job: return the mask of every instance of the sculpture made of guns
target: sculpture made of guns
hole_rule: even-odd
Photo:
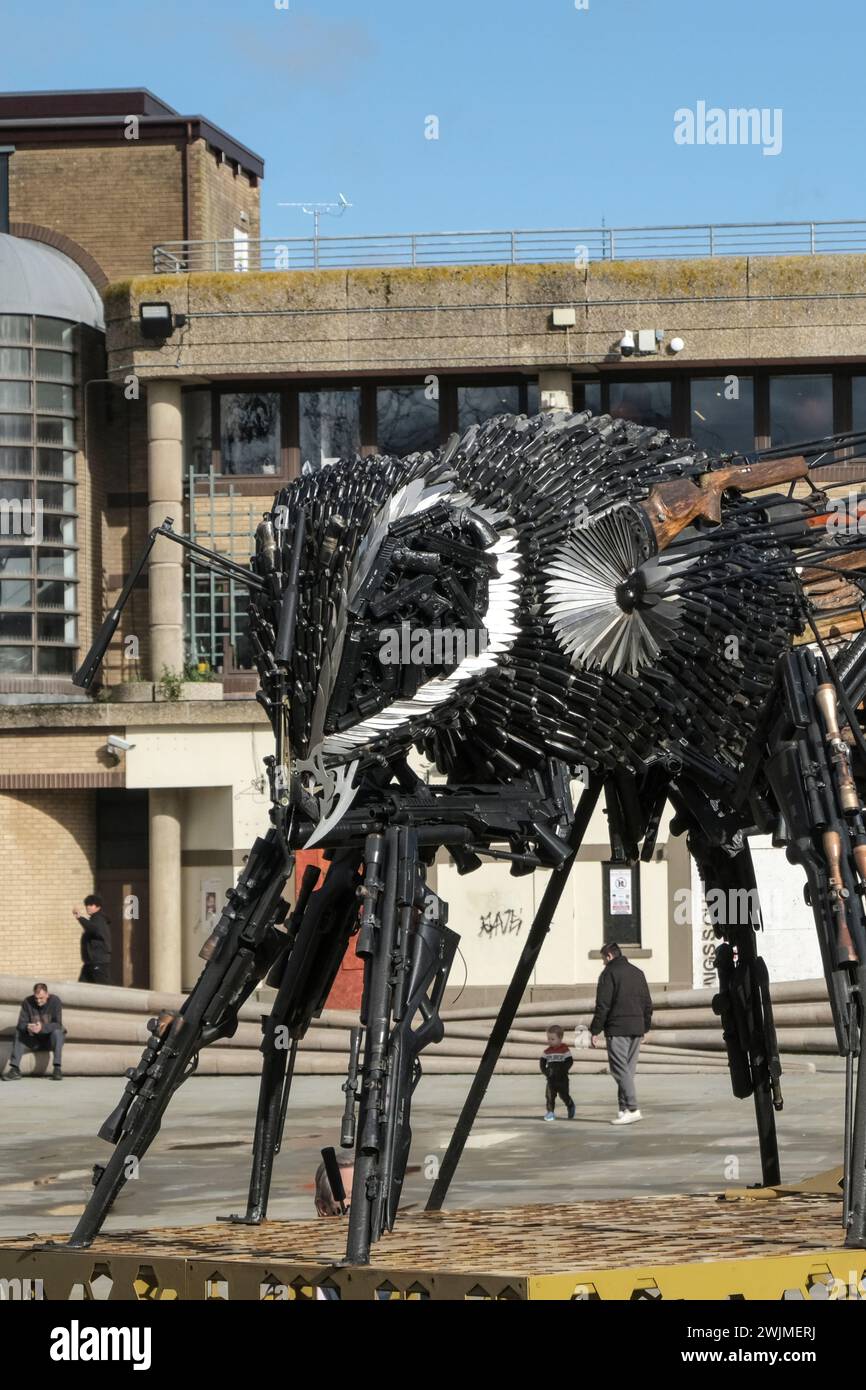
[[[754,1098],[764,1182],[780,1181],[774,1116],[783,1103],[767,972],[755,946],[761,925],[748,837],[768,833],[805,872],[841,1052],[849,1059],[845,1136],[845,1221],[852,1244],[866,1235],[866,1067],[858,1067],[863,1023],[866,746],[861,728],[866,662],[858,494],[834,501],[834,488],[862,438],[844,435],[746,457],[716,456],[660,431],[607,417],[552,412],[534,418],[499,416],[431,454],[349,459],[304,475],[282,489],[258,528],[249,570],[195,546],[165,522],[147,542],[177,541],[218,572],[245,578],[251,593],[249,634],[276,747],[266,761],[272,814],[202,951],[205,967],[180,1011],[153,1020],[151,1040],[100,1136],[115,1145],[70,1243],[89,1245],[126,1178],[129,1160],[146,1152],[173,1092],[194,1069],[200,1049],[236,1031],[239,1007],[265,978],[275,991],[262,1042],[263,1061],[247,1211],[233,1221],[264,1219],[298,1044],[325,1002],[351,939],[365,971],[359,1025],[352,1032],[341,1143],[356,1153],[346,1259],[360,1264],[395,1219],[411,1141],[410,1112],[424,1049],[443,1034],[440,1008],[458,938],[447,924],[447,906],[427,884],[427,870],[443,848],[465,874],[489,856],[510,861],[512,874],[553,871],[427,1206],[440,1207],[595,805],[604,791],[612,843],[627,860],[651,859],[663,809],[670,802],[715,908],[720,1013],[735,1095]],[[75,679],[88,686],[109,643],[136,570]],[[316,846],[330,859],[325,877],[308,867],[289,906],[286,895],[296,850]],[[426,780],[409,761],[414,749],[435,772]],[[584,785],[575,807],[569,790],[575,777]]]

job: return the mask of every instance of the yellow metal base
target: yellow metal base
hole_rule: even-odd
[[[843,1249],[840,1199],[819,1189],[811,1195],[775,1193],[774,1201],[741,1201],[708,1196],[661,1197],[427,1214],[408,1214],[376,1245],[370,1267],[343,1267],[345,1221],[268,1222],[259,1227],[219,1224],[202,1227],[116,1233],[100,1236],[89,1251],[35,1250],[32,1237],[0,1243],[0,1298],[245,1300],[394,1299],[492,1300],[785,1299],[862,1298],[866,1292],[866,1250]]]
[[[724,1194],[724,1200],[730,1201],[737,1200],[772,1199],[779,1197],[795,1195],[822,1195],[839,1197],[842,1191],[843,1167],[839,1165],[816,1174],[795,1184],[782,1184],[771,1187],[728,1188]]]

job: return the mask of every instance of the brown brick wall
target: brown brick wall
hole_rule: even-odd
[[[10,218],[13,223],[29,223],[62,232],[92,255],[110,280],[141,272],[152,264],[152,246],[160,241],[183,239],[183,147],[176,143],[150,143],[120,139],[92,145],[20,147],[10,161]]]
[[[260,236],[259,189],[251,185],[250,176],[243,171],[236,172],[230,163],[221,161],[202,139],[190,146],[189,161],[191,223],[190,238],[194,240],[233,239],[234,228],[246,231],[252,240]],[[239,215],[241,211],[246,212],[249,221],[243,222]]]
[[[118,769],[118,763],[105,752],[107,733],[104,729],[88,729],[80,731],[72,730],[44,731],[29,733],[18,730],[3,731],[0,735],[0,771],[6,775],[39,773],[112,772]]]
[[[187,235],[184,225],[184,183],[189,180],[189,236],[194,239],[232,238],[234,227],[244,228],[253,239],[259,236],[259,187],[249,174],[220,159],[204,140],[170,142],[128,141],[120,137],[91,145],[21,146],[10,161],[10,219],[26,236],[28,228],[42,228],[65,235],[92,257],[109,281],[149,273],[154,245],[183,239]],[[241,221],[240,211],[247,212],[248,222]]]
[[[0,973],[20,974],[36,978],[76,979],[80,968],[80,932],[70,910],[93,888],[96,851],[95,792],[78,790],[0,794],[0,855],[6,870],[0,877]]]
[[[93,602],[98,622],[117,599],[123,583],[144,545],[148,529],[147,494],[147,427],[146,394],[143,387],[140,400],[126,400],[122,386],[101,389],[95,409],[99,427],[93,432],[98,441],[92,464],[99,551],[99,567]],[[108,685],[147,678],[149,671],[149,625],[148,570],[133,591],[103,663],[101,680]],[[124,639],[134,635],[138,640],[138,661],[134,659]],[[174,519],[179,530],[180,518]]]

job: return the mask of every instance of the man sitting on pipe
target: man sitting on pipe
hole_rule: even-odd
[[[22,1079],[20,1066],[23,1050],[34,1051],[51,1049],[53,1053],[53,1070],[51,1079],[57,1081],[62,1079],[61,1059],[65,1032],[62,1022],[62,1003],[58,996],[50,994],[45,983],[35,983],[33,993],[24,1000],[21,1006],[15,1032],[8,1073],[0,1075],[0,1080],[13,1081]]]

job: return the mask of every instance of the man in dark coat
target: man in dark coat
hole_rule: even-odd
[[[642,1037],[650,1029],[653,1003],[644,973],[627,960],[616,943],[608,943],[601,949],[605,967],[598,981],[595,1011],[590,1027],[592,1047],[598,1046],[600,1035],[604,1034],[607,1044],[609,1068],[618,1086],[619,1114],[611,1123],[621,1125],[634,1123],[642,1118],[636,1099],[635,1074]]]
[[[84,898],[84,906],[73,908],[73,915],[82,927],[81,948],[82,969],[79,976],[79,982],[110,984],[111,944],[110,922],[103,911],[102,899],[95,893]]]
[[[61,999],[57,996],[50,994],[45,983],[36,983],[33,988],[33,994],[24,1000],[20,1009],[10,1060],[9,1071],[0,1078],[5,1081],[21,1080],[20,1061],[24,1050],[33,1051],[51,1048],[53,1052],[53,1080],[62,1080],[61,1059],[64,1036]]]

